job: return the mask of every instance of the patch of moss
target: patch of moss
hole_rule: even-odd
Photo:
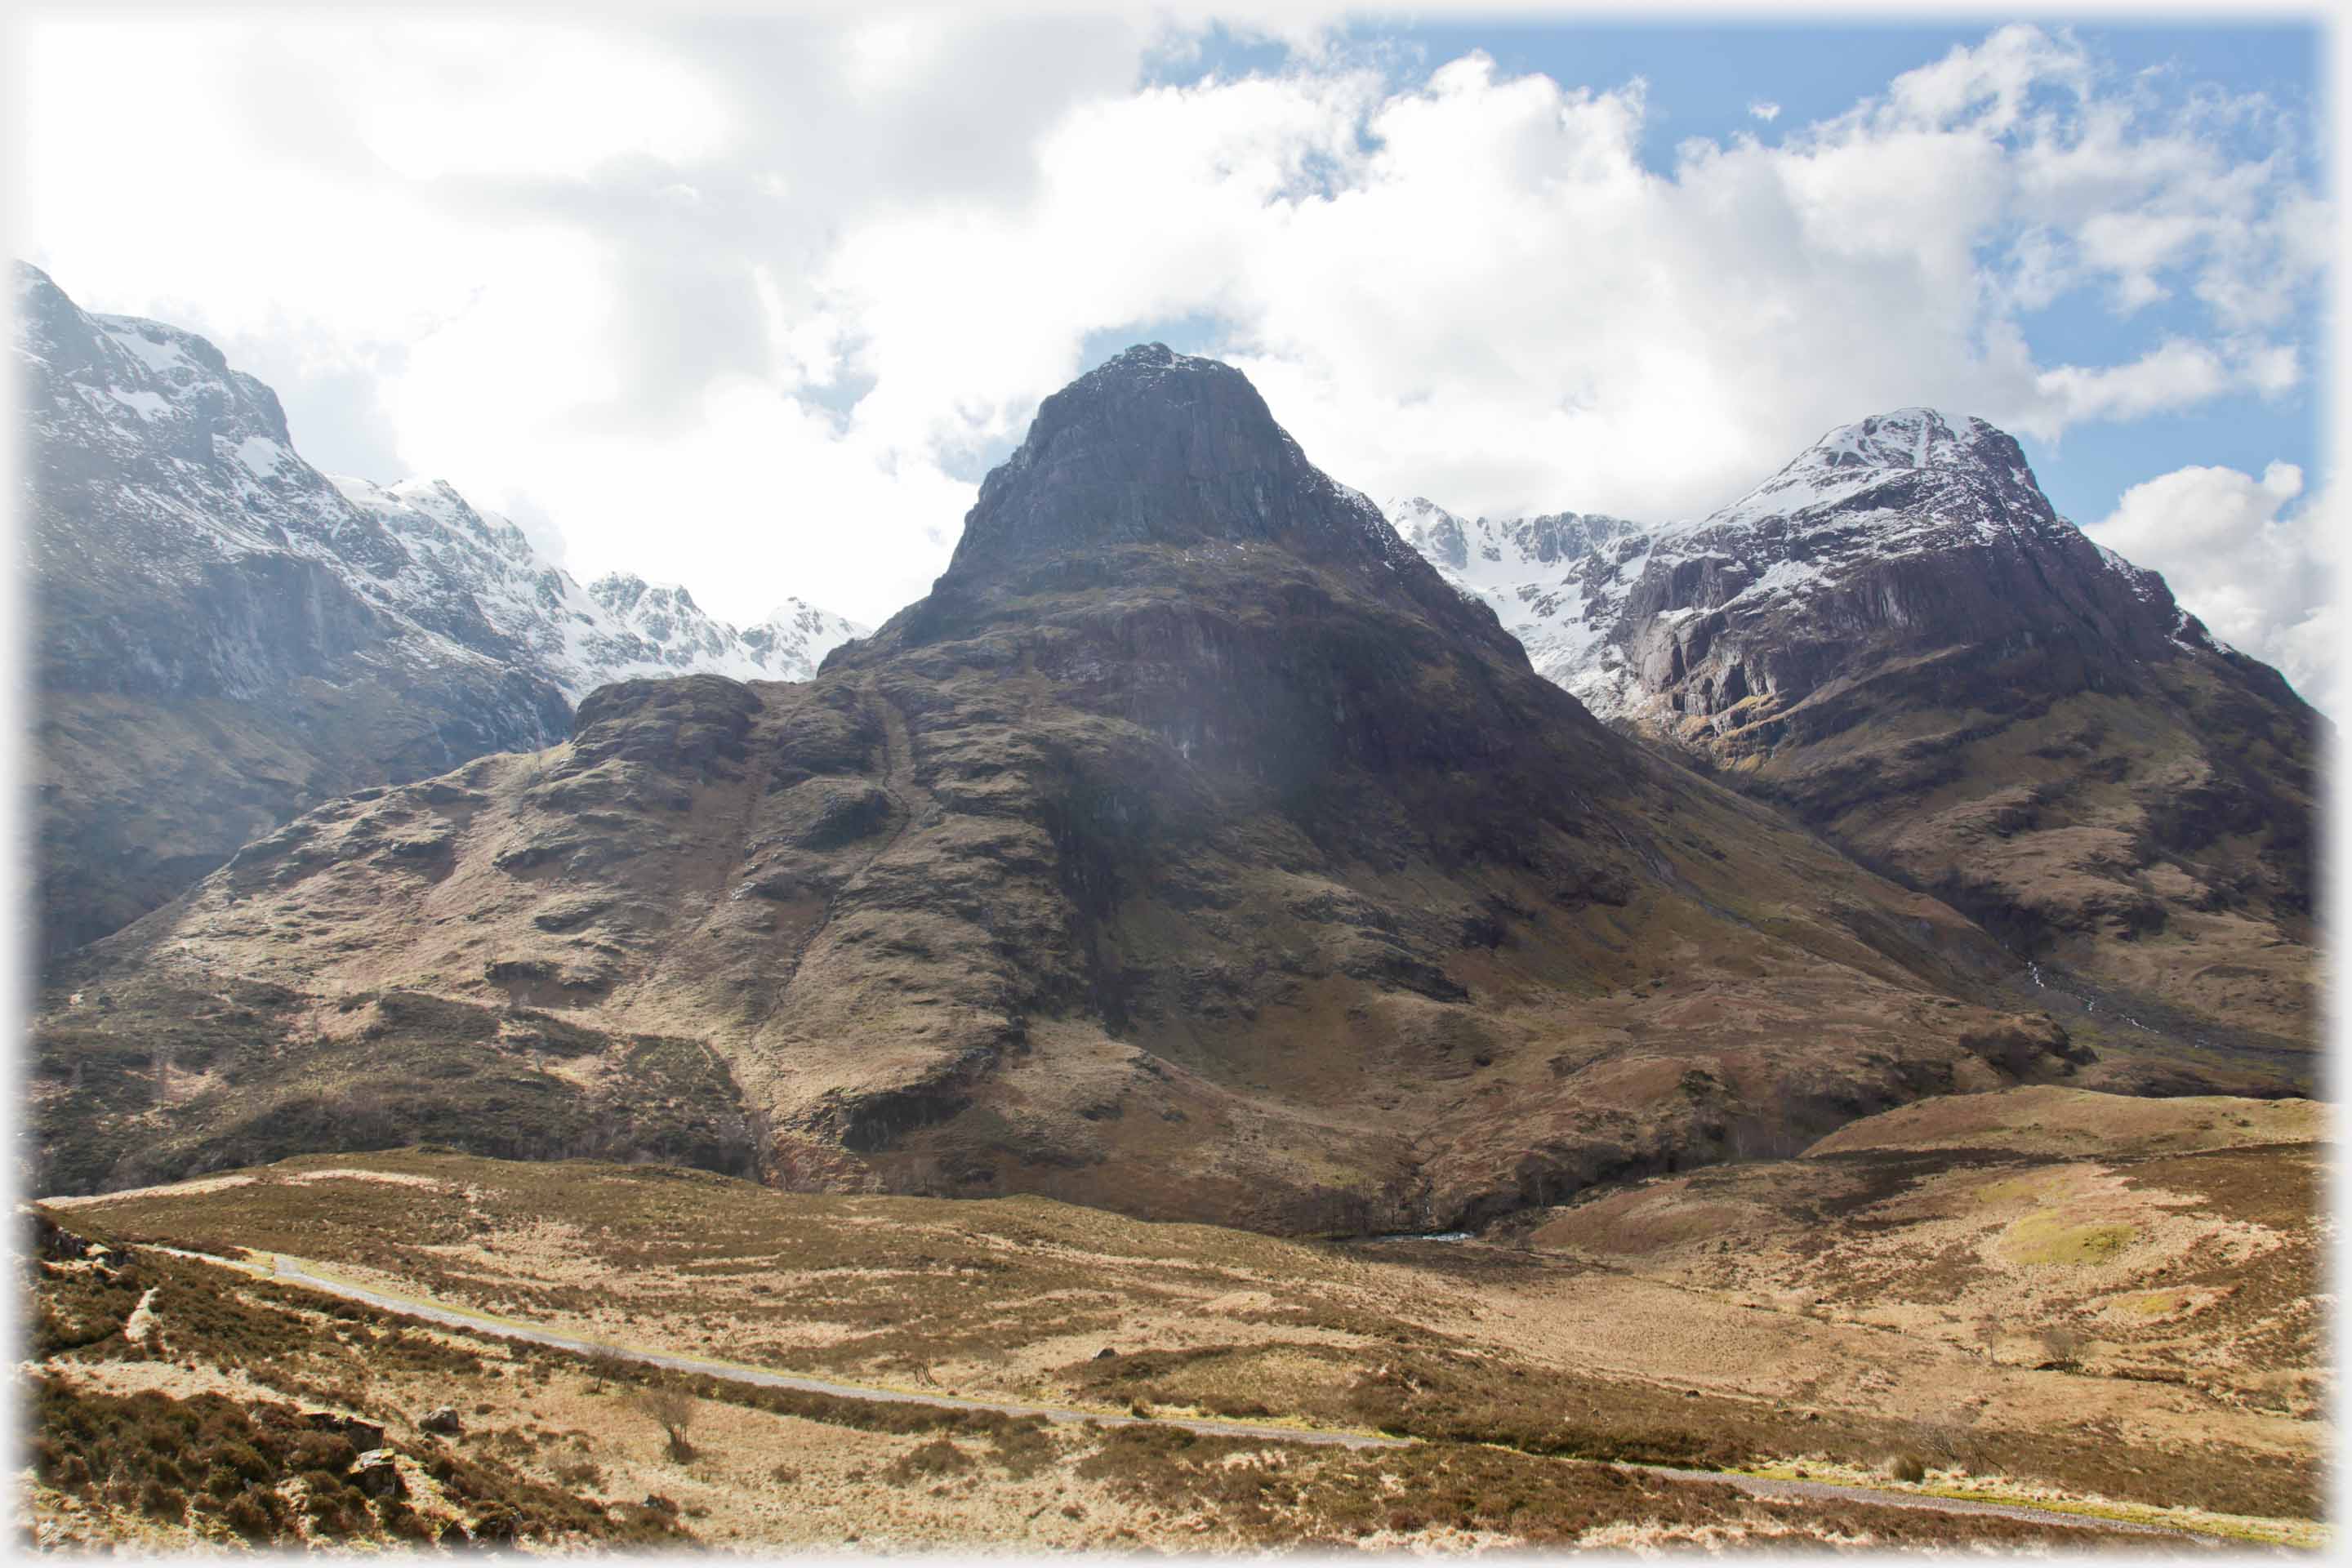
[[[2048,1173],[1997,1180],[1979,1186],[1975,1190],[1977,1199],[1989,1205],[2026,1201],[2039,1201],[2052,1183]]]
[[[2012,1261],[2030,1266],[2079,1266],[2106,1262],[2130,1246],[2139,1234],[2134,1226],[2116,1222],[2072,1223],[2063,1212],[2046,1212],[2027,1216],[2010,1226],[2004,1240],[2004,1251]]]

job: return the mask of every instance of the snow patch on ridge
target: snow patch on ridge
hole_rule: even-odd
[[[252,435],[239,442],[235,451],[240,464],[257,477],[271,478],[292,453],[270,437]]]

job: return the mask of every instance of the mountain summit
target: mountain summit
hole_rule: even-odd
[[[1316,470],[1242,373],[1220,361],[1180,354],[1154,342],[1129,348],[1044,401],[1023,445],[985,479],[955,553],[950,573],[970,573],[1018,556],[1108,543],[1193,544],[1281,542],[1300,553],[1393,560],[1390,530],[1375,507]]]
[[[1881,469],[1903,468],[1920,469],[1977,466],[2014,473],[2027,467],[2021,449],[2012,437],[1983,419],[1925,407],[1907,407],[1872,416],[1830,431],[1789,464],[1783,475],[1801,470]]]
[[[1498,626],[1452,593],[1370,500],[1317,469],[1241,372],[1220,361],[1180,354],[1158,343],[1131,347],[1045,400],[1023,444],[985,479],[948,569],[903,633],[920,641],[985,605],[994,614],[1025,595],[1070,587],[1073,571],[1091,572],[1107,583],[1134,569],[1147,581],[1171,551],[1181,552],[1189,593],[1207,589],[1207,577],[1279,560],[1308,563],[1357,594],[1396,602],[1516,663],[1525,655]]]
[[[2021,447],[2011,437],[1979,417],[1947,415],[1928,408],[1906,408],[1832,430],[1748,495],[1696,522],[1658,530],[1661,535],[1770,526],[1781,519],[1799,526],[1806,520],[1869,520],[1867,547],[1885,555],[1925,547],[1951,529],[1969,530],[1987,541],[2002,532],[2073,533],[2043,496]]]
[[[582,702],[571,741],[532,756],[485,757],[435,781],[330,804],[247,847],[183,901],[86,953],[48,1000],[40,1042],[49,1188],[142,1181],[311,1149],[422,1139],[500,1154],[638,1154],[750,1171],[787,1187],[1055,1195],[1130,1212],[1308,1232],[1438,1228],[1558,1198],[1601,1178],[1792,1150],[1849,1119],[1923,1095],[2102,1071],[2047,1019],[2013,1010],[2004,954],[1949,908],[1865,873],[1782,818],[1610,731],[1535,671],[1490,612],[1448,587],[1363,499],[1315,469],[1232,368],[1150,347],[1126,353],[1046,401],[1020,450],[988,480],[934,592],[795,685],[742,685],[709,676],[608,685]],[[143,1029],[206,1086],[160,1112],[136,1079],[79,1071]],[[243,978],[231,1019],[219,975]]]

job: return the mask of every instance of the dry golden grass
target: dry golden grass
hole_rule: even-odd
[[[1528,1250],[1489,1243],[1306,1244],[1202,1226],[1154,1225],[1036,1199],[958,1201],[780,1194],[734,1180],[656,1167],[510,1164],[416,1151],[288,1162],[242,1184],[92,1204],[75,1217],[191,1245],[288,1250],[392,1289],[422,1292],[603,1340],[858,1381],[1043,1404],[1306,1420],[1572,1455],[1721,1464],[1814,1455],[1869,1466],[1937,1431],[1976,1469],[2114,1498],[2201,1502],[2231,1512],[2291,1514],[2315,1507],[2318,1380],[2307,1144],[2108,1161],[1909,1149],[1771,1163],[1640,1184],[1541,1220]],[[2082,1333],[2086,1349],[2058,1369],[2034,1336],[2053,1324]],[[2128,1245],[2076,1245],[2083,1226],[2128,1228]]]
[[[46,1345],[35,1381],[34,1475],[26,1494],[35,1539],[50,1547],[179,1551],[249,1542],[335,1550],[424,1541],[517,1542],[535,1551],[699,1543],[752,1549],[1257,1548],[1306,1545],[1445,1549],[1615,1539],[1826,1542],[2047,1548],[2125,1539],[1998,1518],[1957,1518],[1828,1499],[1795,1505],[1750,1498],[1722,1485],[1675,1481],[1475,1444],[1354,1452],[1149,1426],[1114,1429],[771,1390],[411,1325],[350,1303],[321,1304],[206,1265],[131,1247],[100,1267],[66,1260],[37,1265],[45,1321],[75,1320],[96,1337]],[[375,1423],[400,1479],[398,1496],[371,1498],[361,1480],[352,1423]],[[123,1341],[114,1297],[132,1289],[161,1293],[162,1338],[152,1355]],[[425,1432],[423,1413],[443,1404],[459,1411],[459,1431]]]

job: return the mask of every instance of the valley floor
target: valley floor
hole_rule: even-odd
[[[1414,1546],[1739,1543],[2162,1545],[2129,1525],[2179,1531],[2178,1549],[2232,1541],[2318,1547],[2326,1385],[2315,1300],[2315,1107],[2223,1100],[2147,1101],[2037,1089],[1888,1112],[1796,1159],[1656,1179],[1461,1241],[1296,1242],[1204,1226],[1150,1225],[1041,1200],[965,1201],[792,1194],[673,1168],[506,1163],[422,1151],[309,1158],[155,1191],[61,1202],[37,1282],[34,1519],[47,1543],[484,1536],[549,1547],[679,1539],[731,1546]],[[358,1422],[402,1479],[393,1500],[361,1490],[362,1451],[296,1454],[332,1421]],[[142,1458],[142,1433],[184,1432],[169,1475]],[[666,1440],[662,1389],[681,1400],[683,1450]],[[676,1358],[654,1367],[596,1344]],[[1937,1494],[1993,1506],[1919,1508]],[[94,1260],[73,1237],[111,1238]]]

